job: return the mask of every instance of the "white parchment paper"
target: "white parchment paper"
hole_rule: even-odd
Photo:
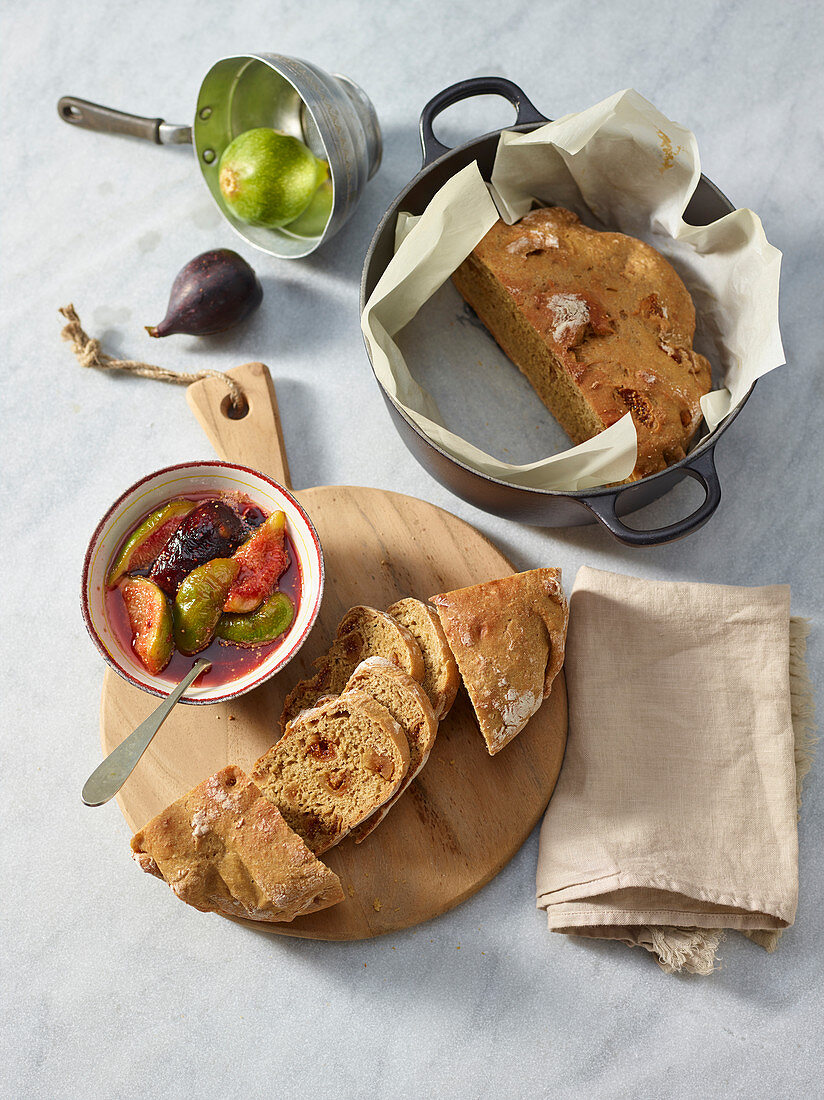
[[[500,216],[510,224],[528,212],[534,202],[569,207],[591,226],[622,231],[652,244],[674,265],[694,299],[698,320],[695,347],[709,358],[720,387],[701,399],[703,414],[711,431],[735,408],[757,378],[785,362],[777,318],[781,253],[767,242],[760,220],[751,210],[740,209],[708,226],[692,227],[682,217],[701,175],[695,135],[668,119],[634,90],[622,91],[584,111],[523,134],[502,132],[489,185],[484,182],[474,162],[456,174],[437,192],[422,215],[399,214],[396,230],[396,251],[363,310],[362,325],[378,378],[392,398],[431,440],[459,460],[491,476],[525,487],[575,491],[623,480],[636,464],[636,433],[629,414],[588,442],[536,460],[518,463],[502,460],[499,453],[517,449],[520,438],[547,447],[549,415],[518,371],[475,326],[453,323],[467,319],[468,310],[446,281]],[[467,440],[461,432],[482,438],[494,455]],[[413,346],[424,350],[423,359],[410,369]]]

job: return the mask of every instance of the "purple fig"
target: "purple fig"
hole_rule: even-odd
[[[204,503],[184,518],[155,561],[150,574],[154,583],[170,596],[174,596],[184,578],[197,567],[214,558],[230,557],[244,539],[245,528],[236,513],[222,501],[213,500]]]
[[[147,332],[154,337],[164,337],[172,334],[209,335],[224,331],[243,320],[260,305],[263,295],[262,287],[252,267],[237,253],[228,249],[218,249],[203,253],[192,260],[179,272],[173,284],[165,317],[157,326],[147,326]]]

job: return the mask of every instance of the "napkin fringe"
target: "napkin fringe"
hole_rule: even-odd
[[[665,973],[685,972],[708,976],[716,969],[718,948],[725,933],[719,929],[684,928],[648,926],[640,930],[639,943],[654,955],[659,966]]]

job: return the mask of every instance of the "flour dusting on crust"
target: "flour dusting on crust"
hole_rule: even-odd
[[[556,235],[540,229],[528,230],[526,234],[517,238],[506,246],[506,251],[513,254],[524,255],[549,249],[558,249],[559,241]]]
[[[544,698],[528,690],[520,693],[510,686],[504,696],[504,704],[501,710],[501,716],[508,732],[514,731],[518,732],[533,714],[538,710]]]
[[[558,343],[575,336],[577,332],[589,322],[590,318],[589,306],[586,300],[574,294],[564,293],[550,296],[546,303],[546,308],[553,316],[552,337]]]

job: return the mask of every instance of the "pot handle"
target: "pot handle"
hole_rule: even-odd
[[[127,135],[160,144],[191,144],[191,127],[166,123],[162,118],[147,118],[119,111],[72,96],[64,96],[57,102],[58,115],[66,122],[77,127],[93,131]]]
[[[617,516],[616,503],[624,490],[619,490],[612,494],[595,496],[585,499],[584,503],[615,538],[626,545],[636,547],[646,547],[664,544],[682,538],[703,526],[717,509],[721,499],[721,489],[714,461],[714,445],[683,467],[685,474],[701,484],[705,492],[705,499],[698,508],[682,520],[664,527],[650,530],[637,530],[625,526]]]
[[[423,155],[422,168],[429,166],[433,161],[448,152],[449,148],[435,138],[433,131],[433,121],[446,108],[458,102],[480,95],[497,94],[508,100],[516,108],[517,114],[514,126],[532,122],[541,123],[550,121],[537,110],[518,85],[504,77],[490,76],[473,78],[455,83],[434,96],[423,108],[420,118],[420,135]]]

